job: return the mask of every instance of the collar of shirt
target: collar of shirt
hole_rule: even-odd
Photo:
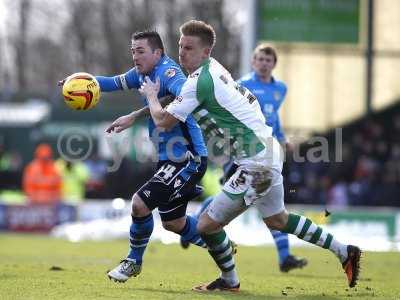
[[[259,76],[257,75],[255,71],[253,71],[252,74],[252,76],[251,76],[255,81],[266,84],[275,84],[276,81],[274,77],[272,75],[271,78],[271,82],[268,82],[268,83],[261,80]]]
[[[211,57],[209,57],[203,60],[198,68],[190,74],[189,73],[189,77],[192,77],[190,78],[197,76],[195,75],[199,75],[195,73],[199,73],[199,70],[206,65],[211,61]]]
[[[155,65],[150,73],[145,75],[146,74],[140,74],[142,79],[143,81],[145,77],[148,76],[151,78],[153,78],[155,75],[160,66],[167,62],[168,56],[164,54],[159,60],[156,65]]]

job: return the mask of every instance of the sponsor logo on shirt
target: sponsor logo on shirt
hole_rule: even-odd
[[[253,92],[251,93],[256,94],[263,94],[266,92],[262,89],[255,89],[251,91]]]
[[[225,84],[228,84],[228,78],[227,80],[226,76],[222,75],[219,77]]]
[[[264,105],[263,109],[266,116],[270,116],[274,111],[274,106],[271,104],[268,103]]]
[[[175,76],[176,72],[176,70],[172,68],[170,68],[166,70],[164,74],[166,77],[171,78],[174,76]]]
[[[279,91],[275,91],[273,94],[273,96],[274,100],[279,101],[281,98],[281,93]]]

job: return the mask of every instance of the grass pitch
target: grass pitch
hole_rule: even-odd
[[[127,241],[71,243],[42,236],[0,234],[0,299],[136,299],[250,299],[254,300],[269,299],[331,300],[336,299],[400,299],[400,253],[379,253],[367,252],[363,254],[361,276],[358,286],[354,289],[348,289],[346,279],[336,258],[329,252],[314,247],[310,248],[292,249],[294,254],[308,258],[309,264],[306,268],[285,274],[280,273],[278,269],[275,249],[264,247],[239,247],[236,261],[241,282],[241,289],[240,293],[199,294],[190,290],[193,285],[215,279],[219,273],[205,251],[192,246],[187,250],[182,250],[179,245],[163,245],[159,243],[150,243],[144,258],[144,264],[142,272],[137,278],[133,278],[124,284],[117,284],[107,279],[105,271],[114,267],[127,252]]]

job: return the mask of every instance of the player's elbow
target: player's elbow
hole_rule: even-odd
[[[173,128],[175,126],[176,122],[170,118],[168,118],[168,113],[163,113],[160,117],[154,120],[155,125],[160,128],[167,130],[169,130]]]
[[[161,120],[157,123],[156,121],[156,126],[160,128],[165,129],[167,131],[171,130],[172,129],[174,125],[172,124],[170,124],[164,120]]]

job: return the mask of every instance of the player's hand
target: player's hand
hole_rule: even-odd
[[[158,93],[160,89],[160,80],[158,77],[155,82],[152,82],[151,80],[147,75],[144,82],[139,90],[140,93],[147,98],[153,97],[157,98]]]
[[[66,80],[66,77],[65,79],[58,81],[57,85],[62,87],[64,84]]]
[[[106,130],[107,133],[110,133],[114,131],[117,133],[119,133],[128,128],[132,126],[136,119],[136,115],[135,113],[131,113],[131,114],[123,116],[120,117],[113,122]]]

